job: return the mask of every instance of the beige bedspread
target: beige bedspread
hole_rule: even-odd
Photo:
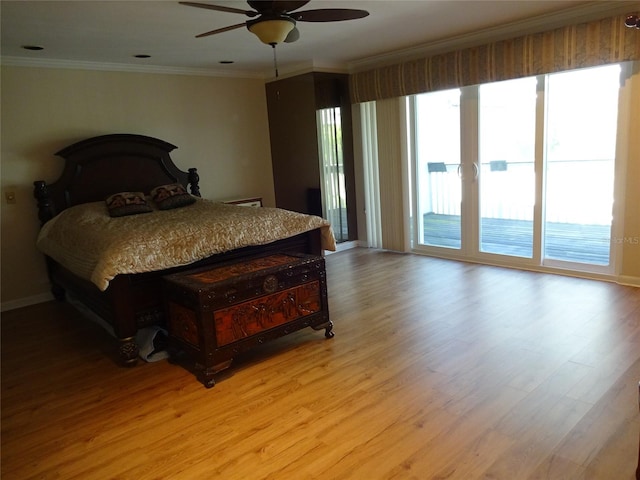
[[[38,235],[37,248],[77,275],[92,282],[101,290],[106,290],[110,281],[118,274],[149,272],[189,264],[215,254],[251,245],[262,245],[318,228],[322,228],[322,241],[324,250],[335,250],[335,241],[329,222],[319,217],[273,208],[258,208],[229,205],[199,198],[194,204],[171,210],[155,210],[149,213],[113,218],[108,215],[104,202],[96,202],[75,206],[65,210],[44,225]]]

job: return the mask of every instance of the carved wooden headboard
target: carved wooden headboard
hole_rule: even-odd
[[[177,147],[167,142],[148,136],[132,134],[111,134],[89,138],[73,144],[55,153],[66,161],[60,178],[50,185],[41,180],[34,182],[34,195],[38,201],[40,222],[44,223],[65,209],[78,204],[103,200],[111,194],[126,191],[143,192],[147,194],[156,186],[172,183],[181,183],[186,187],[190,185],[190,190],[193,195],[200,196],[197,170],[189,167],[188,172],[180,170],[174,163],[169,153]]]

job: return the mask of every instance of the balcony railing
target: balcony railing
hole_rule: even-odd
[[[613,173],[610,159],[598,159],[596,160],[572,160],[548,162],[547,169],[545,216],[547,222],[568,223],[575,223],[583,225],[610,225],[613,201]],[[517,220],[533,220],[535,174],[532,162],[518,162],[497,161],[481,163],[481,189],[480,214],[481,218],[493,218]],[[430,163],[419,187],[421,212],[448,215],[461,215],[461,184],[459,164],[443,163]],[[579,170],[575,167],[579,164]]]

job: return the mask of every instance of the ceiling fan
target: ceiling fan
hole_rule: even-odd
[[[296,22],[331,22],[358,19],[370,15],[366,10],[332,8],[296,11],[310,2],[308,1],[262,0],[246,1],[253,10],[246,10],[230,7],[192,2],[179,2],[184,5],[223,12],[242,14],[250,18],[246,22],[225,27],[196,35],[196,38],[208,36],[232,30],[246,26],[249,31],[253,33],[264,43],[275,47],[276,44],[284,42],[289,43],[296,41],[299,37],[299,32],[296,26]]]

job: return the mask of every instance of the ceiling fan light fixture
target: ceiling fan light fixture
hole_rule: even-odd
[[[630,28],[635,28],[640,29],[640,16],[637,14],[628,14],[625,20],[625,25]]]
[[[260,20],[247,22],[247,27],[249,31],[257,36],[260,40],[262,42],[269,45],[273,45],[284,42],[288,34],[295,28],[295,20],[287,17],[279,17],[277,18]]]

